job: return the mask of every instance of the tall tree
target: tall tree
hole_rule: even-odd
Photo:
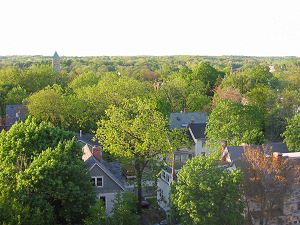
[[[282,135],[284,138],[284,142],[286,143],[289,150],[290,151],[296,151],[294,152],[300,151],[300,114],[299,112],[292,118],[288,119],[288,124],[285,131],[284,131]]]
[[[209,139],[209,143],[214,147],[214,143],[215,144],[222,140],[226,140],[228,143],[228,145],[239,145],[243,143],[252,144],[260,144],[264,143],[264,138],[263,131],[264,126],[263,124],[264,118],[260,111],[256,106],[252,106],[244,105],[238,102],[233,102],[228,99],[221,99],[215,108],[213,108],[212,112],[209,116],[209,121],[206,128],[206,134]]]
[[[167,121],[160,112],[156,111],[156,106],[148,101],[143,101],[139,99],[134,99],[129,101],[125,100],[121,107],[111,106],[106,110],[106,115],[107,119],[102,119],[98,124],[98,128],[96,132],[96,137],[99,139],[103,146],[103,151],[109,152],[134,167],[136,171],[136,179],[135,186],[138,192],[138,201],[141,202],[142,196],[142,184],[144,179],[156,181],[156,175],[160,169],[161,158],[172,151],[172,149],[176,149],[182,145],[176,131],[172,132],[167,129]],[[139,203],[138,212],[141,213],[141,205]],[[152,168],[146,170],[146,167]]]
[[[203,225],[218,224],[234,224],[239,225],[244,223],[244,219],[242,214],[244,210],[244,206],[242,188],[243,175],[240,169],[234,170],[227,170],[221,166],[218,165],[219,154],[215,152],[208,156],[199,156],[193,158],[186,163],[177,174],[177,182],[173,182],[171,189],[172,189],[170,198],[173,205],[178,212],[183,224],[199,224]]]
[[[65,131],[55,127],[50,126],[43,122],[39,124],[36,119],[30,117],[23,122],[14,125],[8,132],[2,131],[0,135],[0,158],[1,162],[0,171],[0,220],[2,224],[79,224],[91,214],[90,208],[95,202],[96,197],[91,184],[89,175],[86,172],[86,168],[81,156],[82,154],[81,147],[74,139],[74,133]]]

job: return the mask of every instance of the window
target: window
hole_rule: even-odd
[[[165,175],[165,179],[168,183],[169,181],[169,174],[167,172]]]
[[[92,177],[91,179],[91,183],[92,182],[94,186],[99,187],[103,187],[103,177]]]
[[[163,196],[163,190],[160,188],[158,188],[158,191],[157,191],[160,198],[164,197]]]
[[[181,156],[181,161],[186,162],[188,159],[188,155],[186,154]]]
[[[102,196],[100,198],[104,203],[106,209],[106,197]]]
[[[161,176],[161,178],[165,181],[169,183],[170,179],[170,174],[164,171],[162,171]]]

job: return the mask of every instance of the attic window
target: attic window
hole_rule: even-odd
[[[94,186],[99,187],[103,187],[103,177],[91,177],[91,181]]]
[[[181,120],[180,117],[177,117],[177,120],[180,121]]]
[[[180,126],[184,127],[187,127],[187,124],[183,124]]]

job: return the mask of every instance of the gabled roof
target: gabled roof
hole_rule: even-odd
[[[57,52],[56,50],[53,56],[53,58],[60,58]]]
[[[27,115],[27,109],[21,105],[6,105],[6,121],[5,123],[6,127],[10,127],[16,122],[18,122],[24,119]]]
[[[126,189],[122,181],[122,175],[120,163],[116,162],[109,162],[105,161],[102,157],[101,162],[100,162],[93,156],[90,150],[90,148],[87,149],[89,150],[85,149],[85,151],[89,151],[90,151],[90,154],[86,153],[84,154],[88,154],[89,157],[86,158],[85,161],[86,166],[87,164],[88,170],[90,170],[94,167],[97,166],[105,173],[116,183],[119,185],[122,190],[126,191]],[[88,147],[87,145],[84,147]]]
[[[192,118],[194,119],[194,123],[207,123],[208,121],[207,116],[208,118],[207,113],[194,112],[191,112],[187,113],[171,113],[169,118],[170,124],[169,129],[171,130],[176,128],[180,129],[184,128],[189,124],[191,123]]]
[[[206,123],[192,123],[188,125],[189,129],[190,132],[192,137],[196,139],[202,139],[206,138],[205,131]]]
[[[98,145],[99,146],[103,146],[97,141],[93,141],[93,138],[96,136],[93,134],[80,134],[82,135],[77,134],[76,136],[77,140],[81,142],[89,145],[90,146]]]

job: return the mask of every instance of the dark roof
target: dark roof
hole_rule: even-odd
[[[238,160],[242,158],[242,154],[244,153],[244,147],[242,146],[231,146],[227,147],[228,151],[229,151],[230,157],[232,161]],[[267,146],[269,150],[269,148],[271,148],[271,152],[279,152],[284,153],[289,152],[287,147],[285,143],[274,143],[272,144],[268,144],[264,145]],[[262,145],[251,145],[251,147],[255,149],[259,147],[262,151]]]
[[[10,127],[16,122],[18,122],[24,119],[27,115],[27,109],[21,105],[6,105],[6,121],[5,123],[6,127]]]
[[[194,119],[194,123],[204,123],[208,122],[207,115],[207,113],[193,112],[189,112],[191,113],[171,113],[169,118],[170,124],[169,129],[171,129],[171,130],[176,128],[180,129],[185,128],[188,124],[192,123],[191,122],[192,117]]]
[[[93,141],[93,140],[95,136],[94,134],[76,134],[76,136],[77,140],[84,143],[89,145],[90,146],[98,145],[99,146],[103,146],[97,141]]]
[[[193,123],[188,125],[191,135],[194,136],[195,139],[202,139],[206,138],[205,131],[206,123]]]
[[[53,56],[53,58],[60,58],[57,52],[56,50]]]

